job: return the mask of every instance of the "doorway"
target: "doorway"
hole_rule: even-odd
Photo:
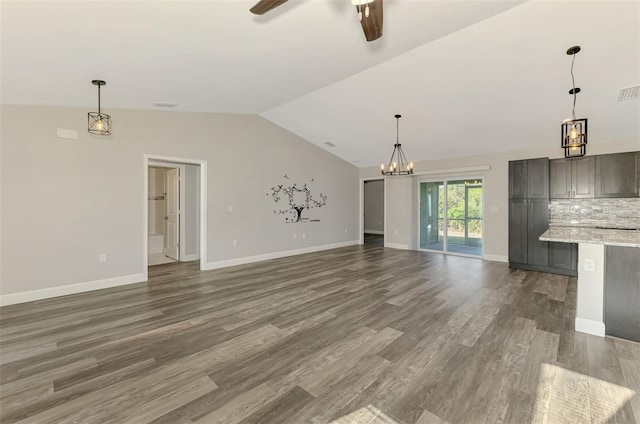
[[[179,241],[180,237],[180,187],[179,180],[181,172],[181,167],[173,168],[168,166],[148,166],[148,265],[152,266],[180,261]]]
[[[483,251],[483,178],[468,178],[466,179],[454,179],[434,181],[420,181],[419,188],[419,249],[467,256],[482,257]]]
[[[200,270],[206,269],[206,221],[206,161],[145,155],[144,160],[145,173],[144,184],[144,243],[143,251],[145,280],[148,275],[148,266],[200,260]]]
[[[385,180],[381,178],[363,179],[361,186],[361,217],[360,230],[361,228],[360,240],[361,244],[384,246],[385,214]]]

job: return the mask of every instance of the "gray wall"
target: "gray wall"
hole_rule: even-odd
[[[386,187],[386,196],[387,200],[386,209],[387,224],[385,238],[385,245],[398,248],[407,249],[413,248],[411,243],[412,237],[412,206],[413,198],[412,194],[413,184],[413,179],[410,177],[399,176],[397,177],[388,177]]]
[[[427,172],[429,178],[464,176],[483,178],[484,196],[484,227],[483,231],[484,255],[486,259],[507,261],[508,257],[508,161],[540,157],[559,158],[564,154],[554,139],[534,148],[525,150],[498,152],[490,154],[425,161],[414,161],[415,173]],[[387,222],[385,242],[408,246],[413,249],[417,248],[417,190],[408,189],[407,183],[401,181],[419,179],[419,174],[412,177],[387,177],[388,181],[386,188],[387,204]],[[588,155],[633,151],[637,151],[640,146],[640,138],[615,139],[593,136],[590,140],[586,150]],[[379,177],[380,171],[379,167],[360,168],[360,178]],[[483,166],[491,166],[489,171],[463,171],[464,168]],[[405,151],[410,158],[411,153],[410,144],[406,144]],[[411,226],[409,233],[404,232]],[[398,230],[397,236],[394,230]]]
[[[208,204],[207,263],[351,241],[358,238],[358,169],[287,131],[256,115],[116,110],[108,110],[113,120],[113,135],[108,137],[92,136],[86,132],[87,108],[20,106],[1,106],[1,161],[2,217],[0,294],[16,293],[143,273],[143,208],[144,154],[208,160],[207,186]],[[271,186],[282,183],[285,172],[298,185],[314,179],[313,190],[327,195],[326,206],[312,212],[320,222],[285,224],[280,216],[273,213],[274,203],[268,194]],[[80,137],[76,141],[57,139],[56,128],[78,129]],[[99,253],[107,253],[107,263],[98,263]]]
[[[384,180],[372,180],[364,182],[364,233],[384,234]]]

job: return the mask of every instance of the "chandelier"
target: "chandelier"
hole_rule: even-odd
[[[101,86],[106,85],[106,82],[101,80],[93,80],[92,84],[98,86],[98,112],[88,112],[88,132],[93,134],[100,135],[111,135],[111,118],[108,114],[101,113],[100,90]]]
[[[581,50],[580,46],[573,46],[567,50],[566,54],[572,56],[571,68],[572,88],[569,92],[573,97],[572,117],[564,120],[561,126],[561,146],[564,150],[564,154],[565,158],[583,156],[586,154],[587,135],[587,118],[577,119],[575,113],[576,98],[581,89],[576,87],[573,71],[575,56]]]
[[[394,149],[387,167],[385,168],[384,164],[381,164],[381,173],[384,175],[392,176],[413,174],[413,162],[408,162],[399,142],[399,120],[402,116],[398,114],[395,115],[396,121],[396,142],[394,145]]]

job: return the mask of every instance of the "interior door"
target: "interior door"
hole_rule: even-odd
[[[166,175],[165,218],[164,216],[165,226],[165,234],[164,239],[165,243],[164,250],[164,255],[179,261],[179,248],[178,244],[179,238],[179,222],[180,218],[179,203],[179,169],[172,168],[167,170]]]

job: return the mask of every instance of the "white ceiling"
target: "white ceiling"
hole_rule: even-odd
[[[154,109],[153,102],[179,103],[178,110],[259,114],[279,125],[362,167],[387,161],[395,136],[394,113],[401,113],[400,138],[410,159],[427,159],[520,148],[533,143],[558,144],[559,122],[570,114],[570,57],[563,52],[576,43],[584,48],[576,58],[576,82],[583,90],[578,99],[577,115],[589,117],[590,137],[640,137],[640,100],[616,103],[618,88],[640,84],[640,1],[513,1],[455,0],[437,1],[385,0],[384,35],[380,40],[367,44],[350,1],[293,0],[261,18],[247,12],[253,1],[44,1],[1,1],[1,103],[92,107],[97,95],[90,81],[97,78],[108,81],[103,91],[103,108]],[[336,144],[335,149],[324,146],[326,140]]]

